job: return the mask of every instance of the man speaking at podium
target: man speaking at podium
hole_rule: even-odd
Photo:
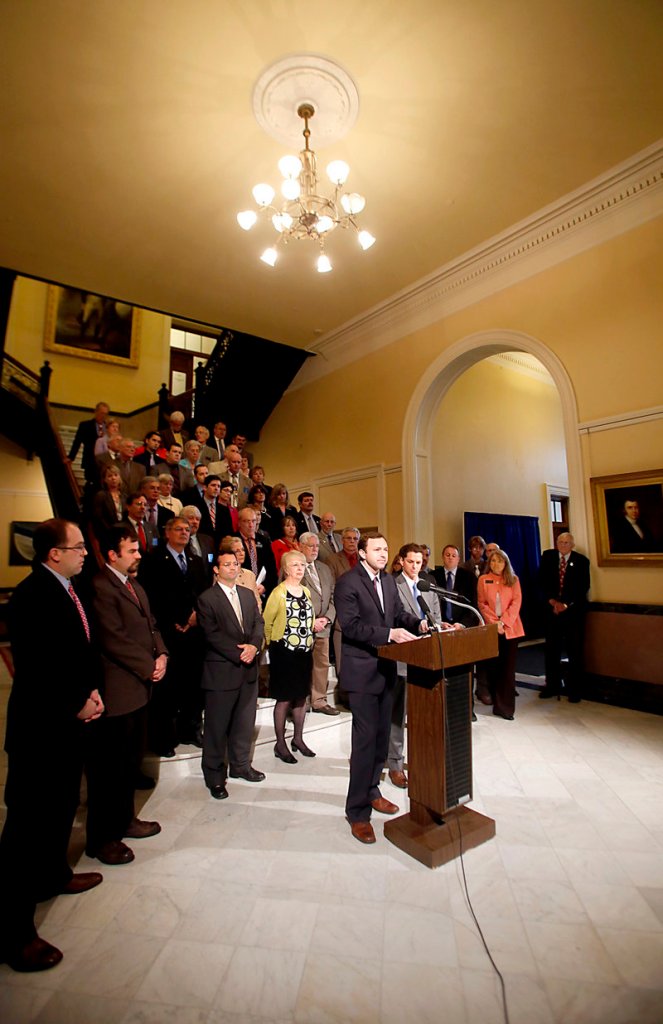
[[[415,634],[428,631],[426,620],[405,610],[394,579],[384,571],[389,557],[387,539],[376,531],[362,534],[358,546],[359,560],[355,567],[338,579],[335,591],[335,604],[342,635],[341,685],[348,694],[353,717],[349,788],[346,801],[346,815],[353,836],[362,843],[375,843],[375,835],[370,820],[372,810],[393,815],[400,808],[381,796],[378,783],[387,756],[394,684],[396,677],[396,662],[378,657],[377,648],[389,642],[402,643],[417,639]]]

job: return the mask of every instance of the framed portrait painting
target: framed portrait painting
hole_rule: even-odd
[[[67,287],[49,286],[44,339],[44,349],[64,354],[131,367],[138,367],[141,318],[141,311],[131,305],[89,292]]]
[[[598,564],[619,566],[646,565],[663,566],[663,469],[592,478],[591,483],[593,507],[598,549]]]

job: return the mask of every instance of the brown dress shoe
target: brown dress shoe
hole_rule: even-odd
[[[400,809],[397,805],[393,803],[381,796],[372,802],[371,805],[374,810],[380,813],[391,815],[396,814]]]
[[[74,874],[70,880],[61,891],[62,894],[79,894],[89,890],[99,885],[103,880],[102,874],[98,872],[82,872]]]
[[[372,844],[376,842],[375,834],[372,826],[370,822],[357,821],[359,822],[351,822],[351,832],[354,838],[365,844]]]
[[[491,706],[493,702],[489,694],[477,694],[477,699],[483,704],[487,706]]]
[[[6,961],[13,970],[20,972],[35,972],[47,970],[59,964],[63,957],[62,951],[37,936],[33,940],[13,955],[8,955]]]
[[[388,775],[392,784],[398,788],[407,789],[408,783],[407,776],[403,770],[389,770]]]
[[[133,851],[120,840],[114,840],[106,843],[94,850],[86,849],[87,856],[98,859],[103,863],[115,866],[130,863],[136,858]]]
[[[159,823],[155,821],[143,821],[135,817],[125,832],[124,838],[138,839],[151,837],[161,832],[161,827]]]

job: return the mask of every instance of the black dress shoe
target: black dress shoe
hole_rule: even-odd
[[[559,691],[553,689],[546,686],[539,691],[539,699],[549,699],[554,698],[560,696]]]
[[[576,704],[581,702],[581,698],[577,696],[569,696],[568,701],[569,703],[573,703]]]
[[[228,793],[226,788],[224,784],[218,784],[209,787],[210,794],[214,799],[218,800],[222,800],[228,798]]]
[[[512,721],[514,720],[514,716],[513,715],[509,715],[503,714],[494,710],[493,713],[494,716],[499,717],[503,719],[508,721]]]
[[[81,872],[74,874],[70,880],[61,890],[61,894],[69,894],[76,895],[87,891],[99,885],[103,880],[102,874],[98,872]]]
[[[293,751],[296,751],[306,757],[315,757],[316,753],[314,752],[304,744],[298,745],[293,738],[291,744]]]
[[[471,721],[474,722],[472,723],[477,722],[477,717],[475,712],[473,711],[472,710]]]
[[[160,758],[172,758],[176,756],[176,752],[174,748],[169,749],[160,751],[154,751]]]
[[[44,971],[56,966],[63,958],[62,951],[37,936],[15,953],[6,956],[5,961],[13,970],[24,973]]]
[[[296,758],[288,752],[284,754],[279,751],[277,745],[274,748],[274,753],[275,757],[281,760],[285,763],[292,764],[298,763]]]
[[[258,783],[264,781],[266,777],[265,773],[262,772],[255,769],[250,765],[246,770],[242,771],[235,770],[231,768],[229,774],[231,778],[243,779],[243,780],[254,783]]]

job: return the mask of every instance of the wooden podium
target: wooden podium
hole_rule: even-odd
[[[460,852],[480,845],[495,836],[495,821],[463,805],[472,799],[472,669],[473,663],[498,656],[497,626],[489,625],[433,634],[409,643],[384,645],[378,649],[379,657],[408,664],[407,685],[408,763],[410,812],[384,823],[384,834],[392,843],[430,868],[435,868],[459,856]]]

